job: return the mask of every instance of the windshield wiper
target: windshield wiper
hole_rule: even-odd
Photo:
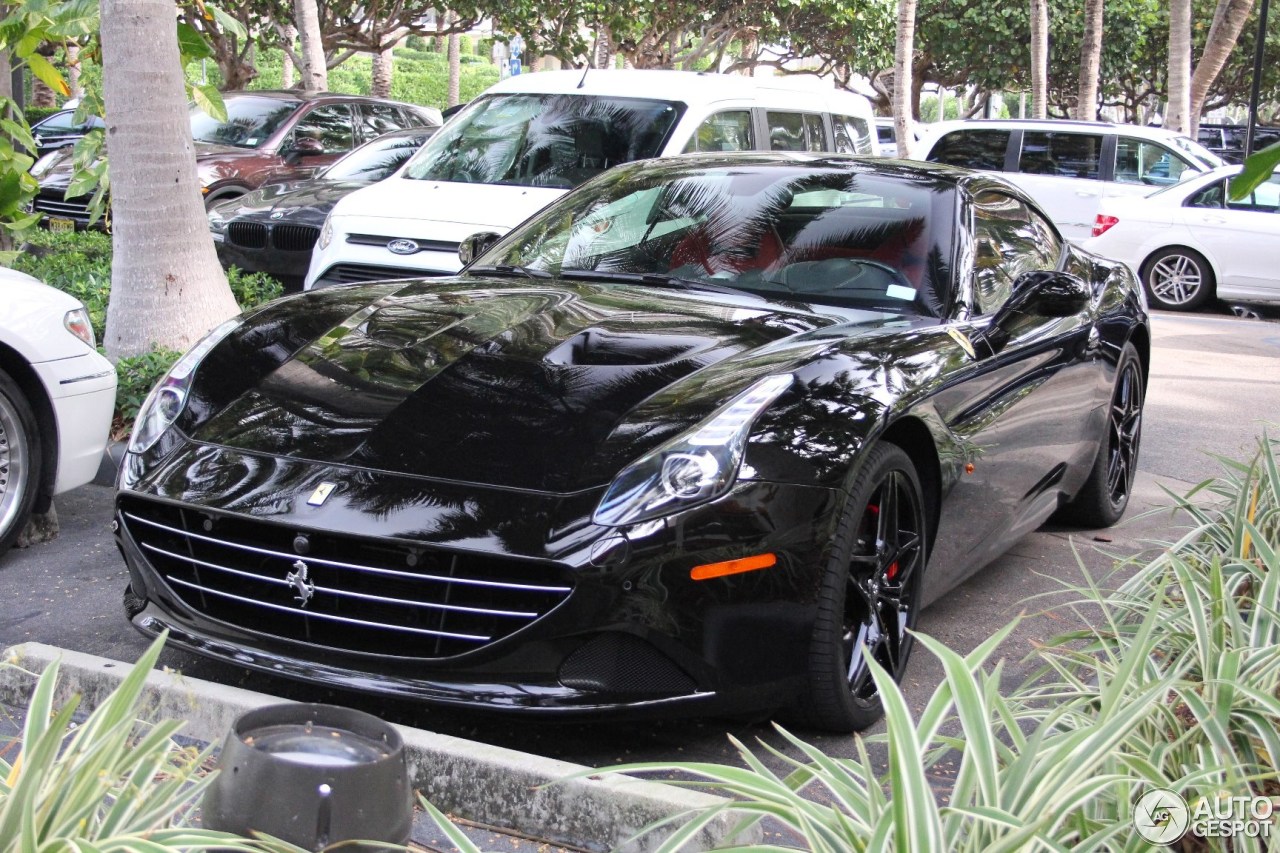
[[[697,279],[685,278],[662,273],[638,273],[575,269],[566,270],[562,269],[560,273],[561,278],[594,281],[611,281],[642,284],[650,286],[681,290],[688,289],[697,289],[738,295],[749,294],[750,290]]]
[[[470,268],[467,273],[482,272],[507,276],[515,276],[542,279],[548,279],[555,278],[552,274],[544,270],[522,266],[505,264],[497,265],[483,265]]]

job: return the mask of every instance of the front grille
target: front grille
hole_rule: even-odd
[[[328,269],[316,282],[315,286],[320,287],[394,279],[414,278],[440,276],[447,274],[436,271],[422,271],[393,267],[347,264],[338,264]]]
[[[573,591],[563,568],[554,564],[416,548],[397,543],[309,531],[307,554],[296,553],[294,540],[302,532],[288,527],[131,498],[121,499],[123,525],[152,567],[186,606],[212,619],[258,633],[340,649],[400,657],[443,658],[469,652],[508,636],[553,610]]]
[[[232,221],[226,227],[226,239],[229,244],[243,248],[256,249],[264,249],[267,245],[267,227],[262,223],[243,221]]]
[[[57,217],[64,217],[84,221],[88,221],[88,196],[77,197],[69,200],[63,199],[61,191],[40,192],[32,201],[33,210]]]
[[[456,254],[460,247],[460,243],[453,241],[446,241],[410,238],[418,247],[418,251],[430,251]],[[380,235],[353,233],[346,236],[346,242],[350,244],[384,247],[393,241],[402,238]]]
[[[319,233],[319,228],[314,226],[287,224],[277,224],[272,227],[271,234],[272,243],[275,248],[284,251],[311,251],[318,239]]]

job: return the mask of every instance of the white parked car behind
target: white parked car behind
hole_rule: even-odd
[[[97,352],[87,310],[75,299],[20,272],[0,268],[0,391],[0,555],[10,548],[33,510],[45,512],[53,496],[91,481],[98,470],[108,437],[115,402],[116,374],[112,365]]]
[[[450,274],[462,268],[459,249],[473,237],[502,234],[581,183],[614,166],[634,160],[681,153],[749,150],[873,154],[871,106],[865,97],[796,80],[652,70],[547,71],[513,77],[496,84],[454,116],[397,174],[339,200],[322,228],[305,281],[305,289],[387,278]]]
[[[1152,307],[1170,310],[1193,310],[1216,298],[1252,303],[1280,303],[1280,173],[1274,174],[1245,201],[1228,201],[1226,182],[1242,168],[1228,165],[1141,198],[1107,198],[1102,201],[1091,238],[1081,242],[1085,249],[1126,263],[1140,276]]]
[[[1043,208],[1066,239],[1078,241],[1088,237],[1102,198],[1146,195],[1156,188],[1177,183],[1225,163],[1220,158],[1194,140],[1165,129],[1099,122],[1051,120],[983,120],[973,119],[921,125],[921,140],[914,148],[919,159],[996,172],[1028,193]]]

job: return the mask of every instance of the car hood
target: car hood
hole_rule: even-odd
[[[358,189],[369,185],[368,181],[339,181],[312,180],[269,185],[240,197],[220,207],[219,211],[226,219],[239,218],[270,218],[295,223],[320,225],[328,213],[339,200]]]
[[[252,149],[223,144],[196,141],[194,145],[195,156],[198,162],[204,159],[214,159],[223,160],[228,158],[249,157],[261,156],[263,152],[257,149]]]
[[[743,297],[642,287],[470,278],[340,289],[278,303],[227,341],[200,370],[193,409],[216,409],[216,414],[187,431],[197,441],[256,453],[500,487],[564,493],[604,486],[627,462],[702,420],[761,376],[787,371],[802,358],[832,346],[819,332],[837,322],[875,328],[886,323],[885,314],[860,314],[847,319]]]
[[[564,189],[505,185],[475,184],[413,179],[394,175],[345,198],[335,212],[335,217],[344,217],[341,227],[347,231],[417,239],[450,239],[455,231],[465,236],[483,229],[505,232],[566,193]]]

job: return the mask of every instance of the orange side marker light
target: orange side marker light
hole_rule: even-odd
[[[965,463],[964,469],[966,474],[971,474],[975,471],[975,467],[973,463]]]
[[[776,554],[767,553],[739,559],[697,566],[692,569],[690,573],[691,579],[697,581],[704,580],[768,568],[777,564]]]

